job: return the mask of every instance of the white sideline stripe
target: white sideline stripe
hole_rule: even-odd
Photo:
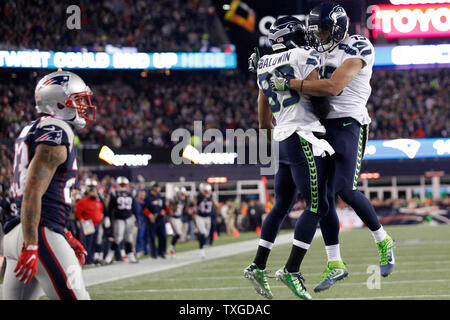
[[[142,260],[137,264],[121,263],[117,263],[112,265],[83,270],[83,276],[85,280],[86,286],[90,286],[115,281],[147,274],[171,269],[195,263],[200,263],[206,260],[212,260],[230,256],[250,251],[256,251],[257,247],[259,243],[259,239],[255,239],[213,247],[205,248],[206,258],[201,260],[198,255],[198,249],[179,253],[178,252],[175,259],[152,259],[150,258]],[[279,245],[291,243],[293,237],[293,233],[278,235],[274,245]],[[320,230],[317,230],[316,235],[321,235]],[[246,266],[244,264],[242,271]]]
[[[202,281],[209,280],[213,281],[220,280],[225,280],[242,279],[242,276],[226,276],[218,277],[216,276],[213,278],[205,276],[206,277],[194,277],[184,280],[187,281]],[[415,269],[413,270],[395,270],[394,274],[405,273],[429,272],[429,269]],[[370,275],[366,272],[350,272],[348,276],[361,275]],[[307,276],[315,277],[320,273],[308,273],[302,272],[302,275]],[[443,269],[433,269],[433,272],[446,272],[450,271],[450,268]],[[164,281],[179,281],[179,278],[165,278]],[[146,279],[146,281],[161,281],[161,279]],[[230,269],[215,269],[215,271],[221,270],[225,271]]]

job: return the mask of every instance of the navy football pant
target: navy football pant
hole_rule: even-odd
[[[279,168],[275,176],[275,202],[274,206],[262,223],[260,245],[254,262],[259,268],[264,269],[271,248],[274,242],[283,221],[296,201],[299,191],[306,203],[306,208],[296,223],[294,235],[294,243],[300,243],[309,245],[312,241],[320,218],[328,213],[327,186],[327,182],[328,158],[314,157],[312,150],[312,145],[294,133],[292,136],[280,142],[279,149]]]
[[[146,219],[148,230],[150,246],[150,252],[151,256],[155,258],[159,255],[164,256],[166,252],[166,248],[167,236],[166,232],[164,218],[162,217],[158,217],[153,224],[150,220]],[[158,247],[156,247],[156,236],[158,239]]]
[[[332,156],[331,172],[328,182],[328,200],[330,208],[329,214],[321,220],[320,224],[323,237],[326,245],[334,245],[339,243],[338,237],[339,231],[339,220],[336,212],[335,203],[336,194],[352,208],[361,219],[368,227],[372,231],[379,229],[381,225],[374,209],[370,202],[357,188],[361,165],[362,160],[368,135],[368,130],[366,125],[360,125],[358,121],[350,117],[335,119],[327,119],[323,121],[326,131],[326,140],[331,144],[336,153]]]

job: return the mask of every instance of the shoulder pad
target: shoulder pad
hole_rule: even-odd
[[[62,144],[64,141],[63,132],[67,137],[68,143],[71,151],[74,139],[74,134],[72,129],[69,124],[62,120],[51,117],[42,117],[36,127],[37,131],[45,132],[39,135],[36,140],[36,142],[43,141],[47,141],[52,142],[56,144]]]

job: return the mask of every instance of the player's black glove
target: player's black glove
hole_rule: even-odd
[[[329,101],[327,97],[320,97],[312,96],[311,95],[310,100],[312,104],[312,109],[311,111],[320,119],[325,119],[328,114],[329,114],[331,107],[329,103]]]
[[[249,63],[248,70],[251,72],[256,73],[257,71],[257,67],[260,56],[260,55],[258,47],[255,47],[254,49],[254,53],[252,53],[248,59],[248,65]]]

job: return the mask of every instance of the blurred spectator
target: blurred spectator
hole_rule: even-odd
[[[425,138],[448,137],[450,133],[450,119],[449,115],[450,93],[448,89],[450,85],[450,69],[445,68],[441,69],[421,69],[399,70],[375,70],[371,81],[372,93],[367,104],[372,121],[370,128],[370,139],[417,138]]]
[[[97,182],[91,178],[87,183],[86,181],[87,190],[87,194],[75,203],[75,216],[80,223],[80,229],[85,237],[79,238],[88,253],[86,260],[87,265],[94,263],[95,246],[99,229],[99,226],[103,219],[104,207],[102,202],[99,198],[96,190]]]
[[[171,211],[166,204],[165,198],[160,194],[161,188],[159,184],[155,182],[153,182],[145,198],[143,208],[143,212],[147,219],[146,221],[149,232],[150,248],[151,257],[156,259],[158,256],[164,259],[166,258],[167,242],[166,224],[165,213]],[[156,236],[158,244],[156,247]]]
[[[138,220],[138,231],[136,239],[135,249],[137,257],[144,255],[148,255],[149,253],[150,247],[148,229],[147,225],[145,221],[147,219],[142,212],[145,199],[146,195],[146,189],[139,189],[137,193],[136,202],[137,202],[138,212],[137,218]]]
[[[264,213],[264,210],[260,203],[252,199],[249,203],[249,207],[247,213],[248,221],[248,225],[249,231],[255,231],[259,230],[262,224],[262,217]]]

